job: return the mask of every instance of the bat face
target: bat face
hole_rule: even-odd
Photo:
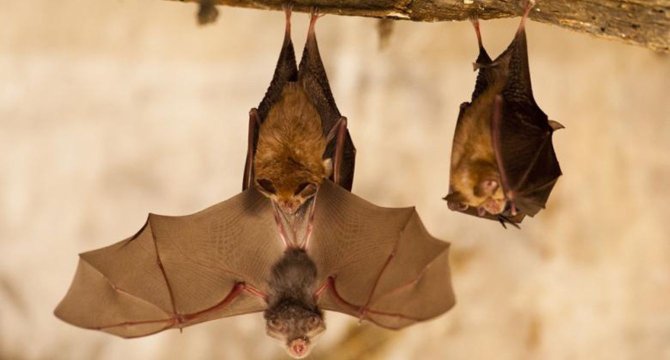
[[[326,145],[326,140],[323,134],[320,117],[300,83],[293,83],[286,86],[279,101],[271,108],[265,121],[260,128],[256,156],[254,161],[255,173],[255,183],[259,191],[276,203],[283,212],[291,215],[316,193],[321,182],[331,174],[331,159],[322,160]]]
[[[323,317],[320,313],[303,308],[296,304],[296,305],[285,307],[266,318],[266,331],[268,335],[280,341],[285,347],[289,355],[295,358],[302,358],[309,355],[318,338],[326,328]]]
[[[453,210],[463,211],[474,207],[480,216],[486,213],[493,215],[501,214],[505,209],[507,202],[501,183],[501,179],[492,143],[490,119],[492,115],[490,110],[493,90],[492,89],[463,110],[454,138],[454,143],[452,153],[452,169],[450,175],[450,192],[446,198],[449,208]]]
[[[316,341],[317,336],[321,334],[326,328],[322,312],[316,304],[313,294],[317,273],[316,265],[304,249],[290,246],[284,253],[283,257],[272,267],[269,285],[271,291],[267,300],[269,305],[264,314],[266,321],[266,331],[268,335],[280,341],[292,357],[301,358],[308,355]]]

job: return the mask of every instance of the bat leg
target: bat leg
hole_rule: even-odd
[[[483,48],[483,44],[480,29],[478,18],[476,15],[469,17],[469,19],[474,28],[478,42],[478,45],[481,50]]]
[[[289,38],[290,40],[291,26],[291,18],[293,5],[290,3],[284,3],[282,6],[283,11],[284,9],[285,15],[285,19],[286,24],[285,29],[285,38]]]
[[[479,51],[479,54],[476,60],[473,64],[473,71],[490,66],[492,61],[490,57],[484,48],[481,33],[479,22],[477,17],[478,16],[474,15],[470,17],[470,21],[474,28],[477,39]]]
[[[248,144],[247,156],[245,166],[243,181],[243,190],[245,190],[251,186],[254,180],[254,174],[253,163],[255,152],[255,148],[254,143],[257,136],[257,132],[260,126],[260,118],[259,120],[257,109],[253,108],[249,114]]]
[[[518,34],[525,31],[525,26],[526,20],[528,17],[532,8],[535,6],[535,0],[528,0],[519,26],[517,33]]]
[[[484,49],[481,34],[478,18],[475,14],[474,16],[470,17],[470,21],[472,24],[474,28],[476,34],[480,55],[482,52],[486,52]],[[479,69],[483,64],[482,64],[478,62],[474,62],[473,65],[473,71],[475,71]]]
[[[341,186],[341,170],[343,159],[343,154],[344,150],[347,131],[347,117],[340,117],[327,136],[326,141],[328,144],[335,138],[335,149],[333,163],[333,178],[335,183]]]
[[[310,23],[308,32],[308,36],[315,36],[315,25],[317,20],[325,15],[320,13],[318,7],[315,6],[311,8],[310,15]]]

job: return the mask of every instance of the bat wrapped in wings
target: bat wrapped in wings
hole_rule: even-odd
[[[325,328],[323,310],[342,312],[387,328],[397,329],[441,315],[455,304],[448,261],[449,244],[429,235],[414,208],[384,208],[373,205],[327,180],[318,189],[310,227],[304,238],[291,240],[289,234],[278,230],[271,202],[252,187],[229,199],[193,215],[174,217],[150,214],[146,223],[137,234],[116,244],[81,254],[77,270],[70,289],[55,311],[57,317],[74,325],[129,338],[148,335],[172,328],[182,328],[202,322],[230,316],[264,311],[267,334],[282,341],[290,355],[300,358],[308,354],[316,338]]]
[[[552,143],[552,132],[563,127],[557,122],[551,121],[535,102],[531,86],[525,30],[525,22],[534,2],[529,1],[514,39],[505,51],[493,61],[483,47],[477,19],[473,20],[479,46],[479,54],[474,67],[479,71],[471,102],[461,105],[453,141],[449,193],[445,198],[450,209],[481,217],[500,221],[504,227],[507,222],[517,227],[526,215],[533,216],[543,208],[561,172]]]
[[[286,23],[284,39],[272,81],[258,108],[250,110],[248,146],[243,183],[243,189],[254,186],[272,201],[284,215],[293,215],[315,194],[324,179],[329,178],[349,191],[353,182],[356,151],[347,128],[347,119],[341,115],[334,101],[319,51],[315,33],[315,25],[319,16],[315,8],[312,13],[309,29],[300,64],[296,65],[295,53],[291,39],[291,5],[285,5]]]

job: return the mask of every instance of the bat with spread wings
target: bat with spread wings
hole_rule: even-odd
[[[317,192],[311,227],[302,238],[294,238],[277,226],[271,202],[252,187],[229,199],[193,215],[176,217],[150,214],[143,228],[132,237],[107,247],[80,254],[80,260],[71,287],[55,311],[57,317],[76,326],[103,331],[126,338],[140,337],[173,328],[182,328],[206,321],[247,313],[264,312],[267,334],[280,340],[294,358],[307,356],[319,334],[325,330],[323,310],[342,312],[390,329],[397,329],[438,316],[455,304],[448,261],[449,244],[433,237],[427,232],[414,208],[381,208],[366,201],[325,179]]]
[[[482,44],[478,20],[473,20],[479,46],[479,54],[474,67],[479,71],[471,102],[461,104],[452,147],[449,194],[445,198],[450,209],[468,214],[499,221],[504,227],[507,222],[517,227],[526,215],[533,216],[544,208],[550,194],[561,172],[552,143],[553,131],[564,127],[557,122],[550,120],[535,102],[531,86],[525,30],[525,21],[535,1],[529,1],[513,41],[503,53],[494,60],[490,58]]]

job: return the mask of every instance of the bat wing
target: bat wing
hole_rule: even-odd
[[[314,225],[313,241],[307,249],[317,264],[319,282],[328,285],[319,298],[319,304],[323,309],[341,312],[371,321],[381,326],[396,329],[438,316],[451,308],[455,303],[448,260],[449,244],[433,237],[427,232],[414,208],[384,208],[376,206],[325,181],[317,195]]]
[[[258,113],[261,123],[266,119],[270,110],[275,103],[281,99],[283,90],[287,83],[297,81],[298,77],[298,70],[295,56],[295,52],[290,33],[290,26],[287,26],[282,46],[275,70],[272,80],[268,89],[258,108]]]
[[[312,28],[309,33],[303,52],[299,67],[299,80],[303,85],[310,99],[315,106],[322,120],[322,125],[324,136],[329,135],[341,117],[330,88],[326,72],[321,59],[316,38]],[[356,150],[348,130],[346,130],[342,151],[341,178],[340,184],[347,190],[351,190],[353,182]],[[334,158],[336,146],[336,142],[332,139],[327,146],[324,156],[324,158]]]
[[[296,60],[294,47],[290,35],[290,23],[287,23],[284,39],[273,77],[264,97],[257,109],[250,110],[248,146],[243,181],[243,190],[249,188],[252,180],[254,171],[253,166],[253,162],[258,141],[260,126],[265,120],[270,110],[281,98],[284,87],[289,83],[297,81],[298,77],[298,70]]]
[[[495,71],[491,65],[493,63],[490,57],[485,49],[480,42],[479,49],[479,54],[473,66],[475,70],[478,70],[478,73],[476,81],[475,88],[472,95],[472,101],[478,97],[494,82],[495,78]]]
[[[133,237],[104,248],[80,254],[79,264],[69,291],[55,310],[55,315],[66,322],[85,328],[100,330],[123,337],[136,337],[148,335],[170,328],[180,328],[219,318],[264,310],[266,305],[262,297],[253,295],[250,286],[262,293],[267,291],[266,281],[271,265],[282,255],[283,247],[280,241],[272,241],[277,237],[269,201],[251,189],[191,216],[172,217],[150,214],[144,227]]]
[[[514,40],[508,48],[498,59],[507,59],[509,74],[501,94],[495,100],[492,123],[492,140],[497,159],[503,187],[507,197],[520,212],[533,216],[543,208],[561,172],[552,143],[552,137],[555,125],[550,124],[547,116],[535,102],[532,92],[528,62],[525,31],[518,32]]]

